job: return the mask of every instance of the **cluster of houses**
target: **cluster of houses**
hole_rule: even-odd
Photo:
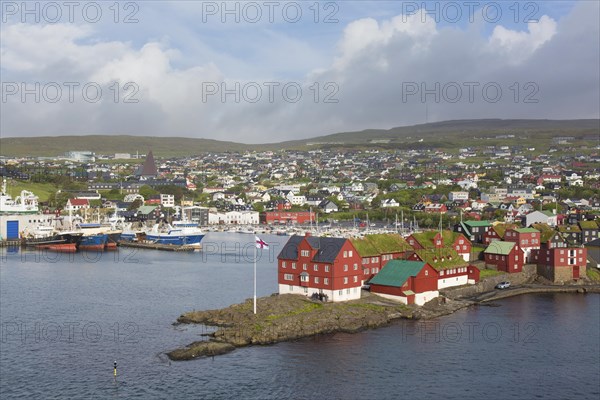
[[[506,224],[494,224],[484,221],[466,221],[457,225],[454,231],[430,231],[411,234],[405,238],[398,234],[376,234],[350,239],[313,236],[309,234],[291,237],[278,256],[278,274],[279,294],[290,293],[311,296],[315,293],[325,296],[331,301],[346,301],[360,298],[362,286],[369,284],[371,292],[407,304],[422,305],[439,295],[439,290],[450,287],[478,283],[481,270],[472,263],[482,256],[485,269],[493,269],[511,274],[522,272],[524,264],[535,264],[538,274],[555,283],[577,280],[585,277],[588,261],[595,268],[598,263],[588,259],[588,247],[572,242],[558,229],[545,224],[535,224],[531,227],[524,228]],[[600,226],[595,222],[594,237],[584,244],[592,244],[596,253],[600,236]],[[476,245],[482,252],[473,251]]]
[[[479,282],[479,269],[465,260],[464,254],[469,254],[471,247],[470,242],[461,234],[449,231],[435,232],[414,233],[405,240],[400,234],[376,234],[354,239],[323,237],[316,237],[309,234],[302,236],[295,235],[290,238],[278,256],[278,273],[279,293],[284,294],[290,293],[311,296],[315,293],[325,296],[331,301],[346,301],[360,298],[362,285],[369,283],[372,292],[397,300],[405,304],[413,304],[422,305],[439,295],[439,289],[471,283]]]

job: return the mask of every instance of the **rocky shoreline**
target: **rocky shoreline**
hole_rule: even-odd
[[[325,334],[344,332],[352,333],[384,326],[397,319],[430,319],[450,314],[467,307],[509,297],[530,293],[600,293],[600,284],[572,285],[549,285],[529,283],[514,289],[486,291],[467,296],[461,296],[460,288],[445,290],[442,295],[421,307],[401,304],[364,291],[362,299],[341,303],[323,303],[298,295],[274,295],[258,299],[257,315],[252,314],[253,305],[250,299],[223,309],[189,312],[180,316],[175,324],[201,324],[220,328],[207,336],[207,340],[197,341],[183,348],[168,352],[166,356],[175,361],[190,360],[202,357],[210,357],[228,353],[240,347],[271,344]]]

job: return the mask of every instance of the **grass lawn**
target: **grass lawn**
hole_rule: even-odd
[[[54,184],[50,183],[39,183],[31,182],[17,181],[11,180],[7,185],[7,190],[9,194],[13,197],[13,199],[20,195],[22,190],[27,190],[32,192],[39,197],[39,202],[44,202],[48,201],[48,197],[53,194],[59,189]]]
[[[586,271],[587,277],[591,280],[598,282],[600,282],[600,269],[596,268],[588,268]]]
[[[480,271],[480,279],[484,279],[490,277],[496,276],[504,274],[504,272],[491,269],[484,269]]]

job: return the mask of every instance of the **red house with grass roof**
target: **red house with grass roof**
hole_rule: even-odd
[[[363,281],[367,282],[381,270],[386,264],[390,260],[404,257],[408,251],[412,251],[412,248],[400,234],[375,234],[371,235],[366,235],[362,238],[356,238],[350,239],[357,250],[362,259],[363,277]]]
[[[493,225],[490,229],[485,232],[483,239],[483,243],[488,246],[492,241],[497,240],[503,240],[507,229],[515,229],[518,227],[513,224],[508,224],[498,223],[500,224]]]
[[[406,240],[411,247],[416,250],[425,249],[432,249],[453,248],[463,259],[463,260],[468,262],[470,259],[471,247],[471,243],[463,234],[450,231],[427,231],[429,232],[414,233],[409,236]]]
[[[437,285],[438,274],[437,271],[425,262],[421,261],[397,260],[392,260],[385,265],[382,269],[370,282],[370,288],[371,292],[380,296],[401,302],[405,304],[411,304],[422,305],[431,300],[439,296]]]
[[[473,265],[469,265],[453,248],[443,248],[441,249],[423,249],[417,250],[407,258],[408,260],[421,261],[425,262],[434,268],[438,273],[438,289],[475,283],[479,282],[479,269]]]

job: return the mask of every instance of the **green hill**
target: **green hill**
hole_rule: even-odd
[[[39,137],[16,138],[8,137],[0,138],[0,156],[59,156],[67,151],[88,150],[99,154],[134,153],[144,154],[151,148],[156,156],[164,157],[188,156],[208,152],[240,152],[248,150],[312,149],[321,147],[402,149],[437,148],[451,150],[468,146],[495,145],[515,145],[534,146],[543,150],[553,145],[552,139],[558,136],[570,136],[576,138],[569,146],[596,146],[600,135],[600,119],[574,120],[517,120],[481,119],[479,120],[457,120],[394,128],[387,130],[374,129],[352,132],[345,132],[299,140],[264,144],[247,144],[199,138],[134,136],[130,135],[106,135]]]

